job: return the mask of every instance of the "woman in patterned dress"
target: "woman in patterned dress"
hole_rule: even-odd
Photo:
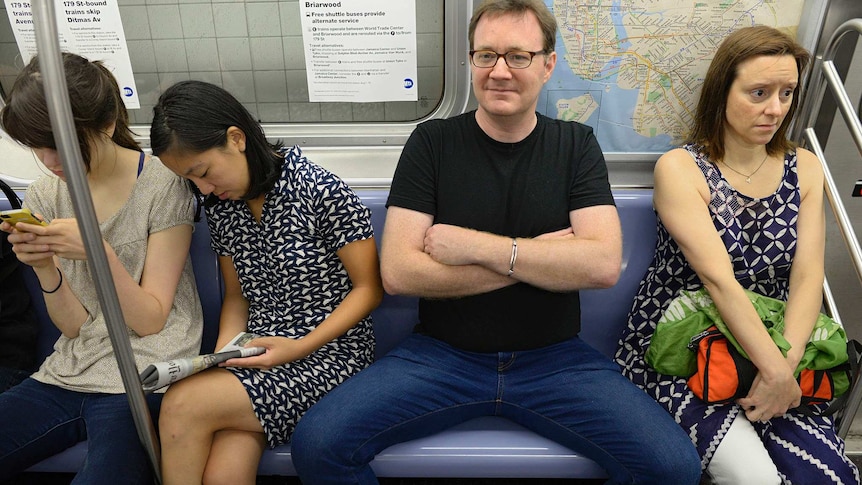
[[[232,95],[215,85],[188,80],[165,90],[154,110],[151,134],[153,149],[170,169],[193,182],[206,197],[206,212],[214,249],[218,255],[225,288],[217,347],[223,346],[241,330],[262,335],[247,345],[267,348],[263,355],[227,361],[226,367],[208,370],[173,384],[166,394],[160,424],[164,484],[207,483],[253,484],[262,450],[287,442],[299,417],[325,393],[372,362],[374,343],[369,313],[380,303],[383,293],[369,211],[351,189],[336,176],[306,159],[298,148],[268,143],[258,122]]]
[[[786,132],[798,102],[799,80],[809,60],[809,54],[789,37],[772,27],[747,27],[730,34],[718,49],[705,78],[689,143],[662,156],[655,165],[654,205],[658,218],[658,238],[655,258],[642,281],[616,356],[624,374],[664,406],[690,435],[701,456],[703,468],[717,484],[795,484],[858,483],[858,471],[845,455],[843,442],[837,435],[830,417],[806,416],[793,408],[800,404],[801,392],[793,374],[821,307],[825,244],[823,192],[824,174],[815,155],[788,142]],[[659,374],[643,361],[659,317],[681,290],[694,290],[705,286],[725,322],[759,370],[748,396],[726,405],[707,405],[689,390],[685,378]],[[792,347],[785,358],[768,335],[743,289],[786,301],[785,334]]]

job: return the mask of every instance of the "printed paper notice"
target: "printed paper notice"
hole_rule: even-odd
[[[370,0],[306,1],[299,0],[306,64],[309,98],[313,102],[354,102],[417,101],[417,67],[415,1]]]
[[[77,54],[94,61],[102,61],[117,80],[127,109],[139,108],[140,106],[117,0],[54,0],[60,50]],[[35,30],[30,1],[5,0],[6,9],[22,59],[25,64],[37,53]]]

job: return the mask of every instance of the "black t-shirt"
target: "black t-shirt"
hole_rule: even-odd
[[[487,136],[475,122],[475,111],[448,119],[427,121],[418,126],[405,145],[394,176],[387,204],[434,215],[434,223],[445,223],[511,237],[530,238],[570,226],[569,211],[591,206],[614,204],[603,155],[591,128],[578,123],[553,120],[539,114],[537,126],[529,136],[517,143],[501,143]],[[581,329],[578,292],[550,292],[522,282],[493,292],[455,299],[420,299],[417,331],[469,351],[490,352],[538,348],[574,337]]]

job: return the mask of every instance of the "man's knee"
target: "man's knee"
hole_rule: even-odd
[[[701,459],[695,447],[685,434],[681,432],[675,432],[656,436],[655,445],[644,448],[641,452],[644,456],[644,462],[640,473],[635,474],[635,483],[696,485],[700,482],[702,473]]]
[[[300,419],[291,437],[291,453],[294,464],[298,470],[317,460],[325,459],[332,455],[337,454],[339,447],[339,439],[342,435],[333,423],[333,418],[328,416],[328,411],[325,404],[317,403],[310,408]]]
[[[701,460],[693,445],[674,454],[674,456],[664,462],[665,466],[658,471],[655,481],[650,483],[663,484],[668,484],[672,483],[697,485],[701,479],[702,473]]]

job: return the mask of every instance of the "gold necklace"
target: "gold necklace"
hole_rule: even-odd
[[[768,156],[768,151],[758,166],[752,173],[747,175],[735,169],[726,162],[727,161],[722,160],[722,163],[734,172],[745,177],[745,182],[749,184],[751,183],[751,177],[757,173],[764,164]]]

